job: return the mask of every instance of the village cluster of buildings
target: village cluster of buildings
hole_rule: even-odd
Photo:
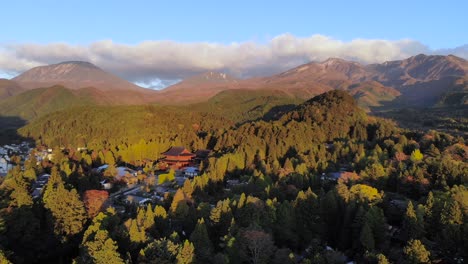
[[[0,147],[0,176],[5,176],[9,170],[13,167],[13,164],[11,164],[11,156],[15,155],[20,156],[22,160],[26,159],[27,156],[31,150],[30,146],[28,142],[23,142],[19,144],[9,144],[1,146]]]
[[[199,165],[202,161],[207,159],[212,152],[209,150],[199,150],[193,153],[183,147],[173,147],[162,154],[163,158],[158,161],[156,166],[158,171],[154,174],[147,174],[145,182],[137,181],[138,175],[143,172],[124,167],[116,167],[117,171],[113,178],[114,181],[121,181],[126,182],[127,186],[117,196],[120,201],[124,201],[128,204],[142,205],[155,200],[163,201],[167,195],[176,191],[175,186],[182,186],[187,177],[190,179],[200,174]],[[158,178],[160,174],[164,174],[169,170],[175,171],[174,182],[170,182],[159,184]],[[101,182],[102,188],[108,190],[113,187],[113,183],[106,179]],[[142,190],[152,181],[152,188],[151,194]],[[104,165],[96,169],[99,172],[104,172],[108,167],[108,165]]]

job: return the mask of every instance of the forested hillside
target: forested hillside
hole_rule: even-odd
[[[176,107],[149,106],[110,106],[78,107],[56,112],[33,121],[19,130],[21,135],[37,139],[39,144],[44,144],[50,146],[63,146],[104,147],[108,145],[135,144],[141,140],[154,141],[166,148],[173,144],[192,144],[195,149],[200,148],[207,145],[213,133],[230,127],[234,122],[214,114],[187,111]]]
[[[47,88],[41,88],[28,91],[19,94],[15,96],[12,96],[0,101],[0,114],[4,116],[13,116],[22,118],[26,120],[31,120],[37,117],[56,111],[63,110],[70,107],[88,105],[95,105],[99,103],[96,99],[84,90],[77,92],[72,91],[62,86],[54,86]]]
[[[40,118],[20,130],[22,135],[34,138],[39,145],[54,147],[53,158],[37,163],[33,154],[24,163],[24,170],[11,170],[1,186],[2,201],[1,218],[5,225],[0,235],[3,257],[18,263],[62,262],[89,263],[344,263],[350,261],[361,263],[457,263],[467,258],[468,176],[468,149],[463,138],[435,131],[423,132],[404,130],[387,120],[367,115],[350,95],[342,91],[330,91],[262,120],[240,120],[237,113],[229,117],[215,111],[211,114],[174,107],[144,106],[74,108]],[[157,160],[168,147],[182,145],[193,151],[206,148],[214,152],[200,164],[201,174],[180,184],[171,183],[175,191],[142,206],[125,204],[123,212],[112,207],[105,209],[105,201],[115,203],[116,192],[101,190],[100,180],[117,181],[116,167],[124,165],[143,169],[134,180],[142,186],[141,192],[150,192],[154,187],[153,173],[158,174]],[[42,194],[32,199],[30,192],[37,177],[45,172],[52,174]],[[95,169],[106,163],[110,168],[102,173]],[[208,109],[217,108],[215,100]],[[173,171],[163,175],[170,178]]]

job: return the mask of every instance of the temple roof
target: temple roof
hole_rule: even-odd
[[[163,153],[162,154],[162,155],[169,156],[194,156],[196,155],[192,153],[185,148],[183,147],[179,147],[179,146],[177,147],[172,147],[167,151]]]

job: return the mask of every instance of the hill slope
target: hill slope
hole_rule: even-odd
[[[272,90],[261,90],[235,89],[220,92],[205,102],[194,104],[187,106],[187,110],[214,113],[220,115],[238,123],[263,118],[269,119],[281,112],[290,109],[303,101],[303,100],[290,96],[282,91]]]
[[[29,70],[12,79],[20,85],[27,89],[32,89],[36,88],[49,87],[55,85],[61,85],[70,89],[76,89],[88,87],[93,87],[103,91],[118,90],[125,90],[139,92],[146,92],[147,90],[107,72],[96,66],[88,62],[78,61],[69,61],[56,64],[36,67]]]
[[[13,95],[18,94],[24,91],[24,89],[19,85],[15,82],[7,79],[1,79],[0,77],[0,100],[4,99]]]
[[[92,89],[68,90],[62,86],[52,86],[54,87],[34,89],[5,99],[0,102],[0,114],[6,116],[13,116],[20,117],[26,120],[30,120],[34,118],[45,114],[64,109],[69,107],[85,105],[94,105],[100,103],[105,103],[104,101],[98,102],[96,99],[97,95],[93,93]]]

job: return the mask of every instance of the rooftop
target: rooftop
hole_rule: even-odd
[[[194,156],[196,155],[192,153],[184,147],[176,146],[178,147],[172,147],[167,151],[163,153],[162,154],[162,155],[171,156]]]

